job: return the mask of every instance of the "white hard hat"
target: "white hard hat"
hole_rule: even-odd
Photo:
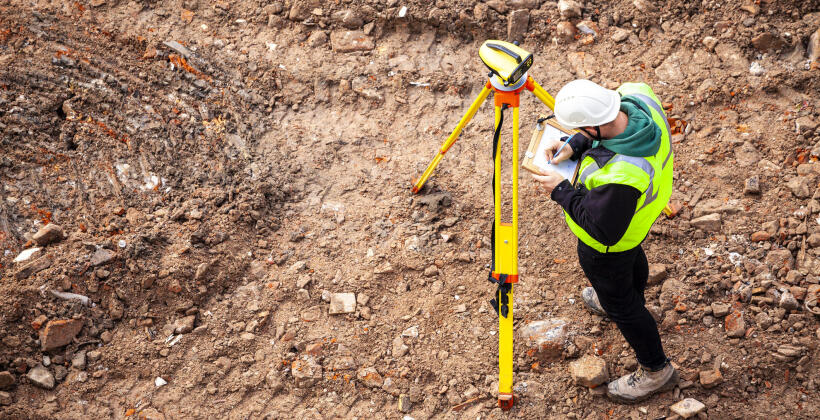
[[[620,109],[620,95],[615,91],[603,87],[591,81],[583,79],[579,79],[567,83],[558,93],[555,98],[554,113],[557,121],[563,126],[570,129],[587,126],[599,126],[613,121],[617,116]]]

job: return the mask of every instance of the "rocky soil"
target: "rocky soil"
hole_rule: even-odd
[[[816,418],[819,411],[820,267],[820,5],[799,1],[688,2],[535,0],[344,1],[18,1],[0,0],[0,418],[580,418]],[[488,302],[494,289],[485,281],[490,257],[492,105],[483,106],[420,195],[410,194],[410,181],[421,172],[482,87],[487,73],[477,56],[478,45],[487,38],[517,40],[536,57],[530,74],[552,94],[572,78],[588,78],[613,88],[626,81],[647,81],[666,105],[674,129],[676,217],[661,216],[644,245],[652,265],[647,300],[659,323],[667,352],[683,375],[680,387],[635,406],[617,405],[602,397],[600,384],[636,368],[634,357],[612,322],[584,311],[579,293],[587,283],[576,261],[573,236],[560,220],[560,209],[522,175],[520,267],[522,279],[515,289],[517,405],[507,414],[496,407],[497,320]],[[522,138],[526,140],[545,107],[529,94],[521,102]]]

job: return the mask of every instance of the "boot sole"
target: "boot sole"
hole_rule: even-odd
[[[617,395],[611,394],[607,391],[607,396],[613,401],[628,404],[632,404],[640,402],[645,400],[651,397],[656,394],[669,391],[673,389],[679,382],[679,375],[676,370],[669,379],[664,385],[653,391],[644,396],[632,399],[625,397]]]

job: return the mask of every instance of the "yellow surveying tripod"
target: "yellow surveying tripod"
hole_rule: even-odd
[[[488,80],[481,91],[421,176],[413,184],[412,193],[419,192],[445,154],[456,141],[465,125],[469,122],[492,91],[494,95],[495,115],[493,147],[494,173],[493,177],[494,217],[492,233],[492,268],[488,279],[499,286],[491,303],[498,314],[499,324],[499,388],[498,403],[502,409],[509,410],[514,402],[512,389],[513,377],[513,284],[518,282],[518,189],[519,93],[525,89],[530,91],[550,109],[554,109],[554,99],[526,73],[533,63],[533,55],[515,44],[496,40],[488,40],[483,43],[479,50],[479,56],[490,71]],[[501,222],[501,187],[500,183],[501,167],[499,140],[504,112],[508,107],[513,109],[512,178],[512,213],[511,222]]]

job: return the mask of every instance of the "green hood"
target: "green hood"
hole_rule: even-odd
[[[628,124],[624,132],[617,136],[600,142],[596,141],[593,146],[600,145],[613,152],[630,156],[642,157],[653,156],[659,151],[661,140],[661,130],[653,121],[648,110],[642,101],[629,95],[621,98],[620,110],[626,113],[628,117]]]

